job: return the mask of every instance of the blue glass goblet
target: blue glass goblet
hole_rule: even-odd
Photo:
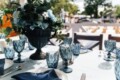
[[[73,43],[71,46],[71,50],[74,56],[78,56],[80,53],[80,51],[81,47],[79,43]]]
[[[65,62],[65,65],[61,70],[65,72],[65,73],[69,73],[72,72],[72,69],[68,67],[68,62],[66,61],[71,60],[72,56],[72,54],[70,46],[67,44],[63,44],[61,45],[60,46],[60,54],[62,58]]]
[[[57,52],[53,53],[55,52],[47,52],[46,55],[46,59],[48,67],[49,68],[57,68],[58,63],[59,59],[59,53]]]
[[[63,41],[63,44],[69,44],[69,46],[72,42],[72,38],[65,37]]]
[[[5,58],[8,59],[13,60],[15,51],[13,49],[9,47],[4,47]]]
[[[108,50],[107,58],[104,59],[107,61],[111,61],[112,60],[111,57],[111,53],[116,47],[116,41],[112,40],[105,40],[104,44],[105,46],[107,52]]]
[[[16,62],[14,63],[20,63],[25,62],[21,60],[21,54],[20,54],[23,50],[24,49],[25,41],[23,40],[16,40],[14,41],[13,42],[13,46],[14,50],[18,53],[18,59],[14,61]]]

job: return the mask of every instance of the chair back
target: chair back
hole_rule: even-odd
[[[83,46],[91,50],[95,47],[99,45],[99,50],[102,50],[102,45],[103,35],[102,34],[98,35],[93,35],[95,36],[91,35],[80,35],[76,33],[74,33],[74,43],[79,43],[78,39],[79,40],[90,40],[95,42],[90,42],[92,43],[86,46]]]
[[[108,39],[110,40],[114,40],[118,42],[120,42],[120,37],[116,36],[111,36],[113,35],[109,34]]]
[[[49,41],[50,45],[57,45],[55,43],[50,40]],[[62,34],[63,36],[68,37],[69,37],[70,34],[68,33],[66,34]]]

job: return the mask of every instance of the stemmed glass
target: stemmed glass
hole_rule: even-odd
[[[16,40],[14,41],[13,42],[13,46],[14,50],[18,53],[18,59],[13,62],[18,63],[20,63],[25,62],[21,60],[21,54],[20,54],[23,50],[24,49],[25,41],[23,40]]]
[[[65,72],[65,73],[69,73],[72,72],[72,69],[68,67],[68,60],[71,60],[72,56],[72,54],[70,46],[67,44],[63,44],[61,45],[60,46],[60,54],[62,58],[65,62],[65,65],[61,70]]]
[[[46,55],[46,61],[49,69],[50,68],[57,68],[59,59],[59,52],[47,52]]]
[[[116,41],[112,40],[105,40],[104,44],[105,46],[106,51],[108,51],[107,57],[104,59],[107,61],[112,61],[111,54],[111,53],[116,47]]]
[[[113,60],[111,57],[111,53],[116,47],[116,41],[112,40],[105,40],[104,43],[106,51],[108,51],[107,56],[107,58],[105,55],[104,60],[107,62],[103,62],[98,66],[102,69],[106,69],[104,70],[108,69],[111,69],[112,67],[111,63],[109,62]]]
[[[63,41],[63,44],[69,44],[69,46],[72,42],[72,38],[65,37]]]

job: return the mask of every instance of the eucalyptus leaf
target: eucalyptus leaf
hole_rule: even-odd
[[[8,27],[7,28],[3,30],[3,31],[6,37],[7,36],[8,36],[12,30],[12,28]]]

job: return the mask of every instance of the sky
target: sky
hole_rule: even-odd
[[[75,4],[78,5],[78,6],[80,10],[81,11],[85,10],[83,9],[84,7],[84,0],[74,0]],[[105,0],[108,1],[112,2],[112,4],[113,6],[118,5],[120,5],[120,0]]]

